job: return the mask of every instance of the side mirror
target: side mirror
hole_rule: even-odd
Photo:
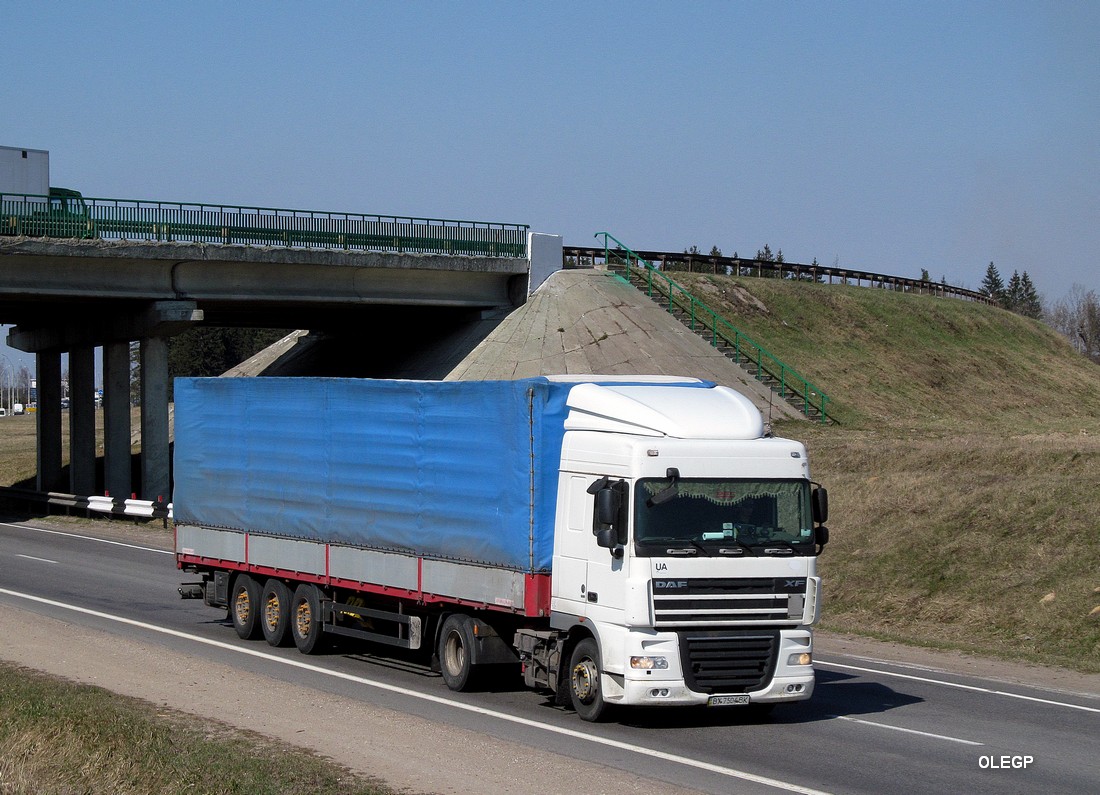
[[[828,491],[823,487],[815,487],[812,492],[811,496],[812,512],[814,523],[822,524],[828,521]]]
[[[603,478],[589,487],[589,492],[594,494],[595,500],[593,532],[596,537],[598,545],[609,549],[614,557],[621,558],[624,552],[619,545],[625,544],[627,539],[627,522],[626,507],[629,488],[625,481],[610,483],[608,478]]]
[[[603,526],[612,526],[618,523],[621,504],[620,494],[613,488],[607,487],[600,489],[596,494],[596,510],[597,522]]]
[[[829,542],[829,528],[823,525],[820,525],[815,528],[815,543],[821,547],[823,547]]]
[[[623,550],[619,543],[616,530],[610,527],[601,530],[596,533],[597,546],[609,549],[614,558],[623,558]]]

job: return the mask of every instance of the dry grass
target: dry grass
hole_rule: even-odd
[[[0,417],[0,486],[11,486],[27,478],[33,478],[36,471],[36,430],[35,417],[32,413],[23,415]]]
[[[1075,353],[1066,341],[1045,325],[994,307],[969,302],[849,286],[796,283],[775,279],[728,278],[674,272],[674,277],[761,345],[826,391],[844,427],[944,432],[997,432],[1010,435],[1034,432],[1096,433],[1100,410],[1100,368]]]
[[[826,627],[923,645],[957,648],[987,655],[1058,665],[1089,672],[1100,672],[1100,618],[1094,612],[1100,603],[1100,538],[1095,521],[1096,484],[1100,482],[1100,436],[1059,434],[1013,437],[981,435],[895,437],[872,432],[842,433],[819,429],[801,436],[810,444],[815,476],[830,487],[832,539],[819,564],[826,583]]]
[[[269,795],[392,795],[392,791],[357,777],[334,764],[302,750],[220,724],[115,695],[96,687],[77,685],[9,666],[0,664],[0,792],[4,795],[172,795],[190,793]]]

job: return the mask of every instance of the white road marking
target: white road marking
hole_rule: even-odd
[[[59,561],[54,560],[36,557],[23,554],[17,554],[16,557],[47,563],[53,564],[57,564]]]
[[[861,667],[820,660],[815,660],[815,665],[828,666],[848,670],[910,680],[981,693],[1001,696],[1095,713],[1100,713],[1100,708],[1092,707],[1030,696],[977,686],[951,682],[950,681],[894,672],[882,669]]]
[[[131,544],[73,533],[59,531],[19,524],[0,522],[0,526],[12,527],[24,530],[29,530],[46,534],[58,535],[128,548],[137,550],[169,555],[174,555],[174,552]]]
[[[187,633],[44,598],[0,588],[0,594],[86,615],[241,654],[378,689],[581,740],[646,756],[732,778],[804,795],[830,795],[822,791],[714,764],[590,734],[581,731],[555,726],[430,694],[424,693],[379,681],[328,669],[299,660],[278,657],[251,648],[234,645],[193,635]]]
[[[982,746],[984,743],[911,729],[844,716],[833,715],[832,718],[895,731],[912,734],[974,746]]]

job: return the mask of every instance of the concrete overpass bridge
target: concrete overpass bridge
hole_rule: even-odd
[[[90,199],[45,213],[32,197],[4,196],[0,205],[0,323],[14,324],[8,345],[36,354],[38,446],[37,489],[82,495],[107,494],[125,498],[136,492],[145,500],[167,500],[170,491],[167,338],[195,325],[310,329],[315,335],[317,375],[440,378],[562,263],[561,237],[533,234],[522,225]],[[140,490],[131,477],[130,343],[139,342],[141,391],[140,428],[142,444]],[[102,348],[104,400],[104,468],[101,481],[96,474],[94,349]],[[69,479],[63,483],[62,354],[69,355]]]

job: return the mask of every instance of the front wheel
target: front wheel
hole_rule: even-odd
[[[601,669],[598,645],[593,638],[585,638],[576,645],[571,656],[569,675],[569,691],[573,708],[583,720],[593,722],[600,721],[608,715],[609,707],[602,694],[601,679]]]

